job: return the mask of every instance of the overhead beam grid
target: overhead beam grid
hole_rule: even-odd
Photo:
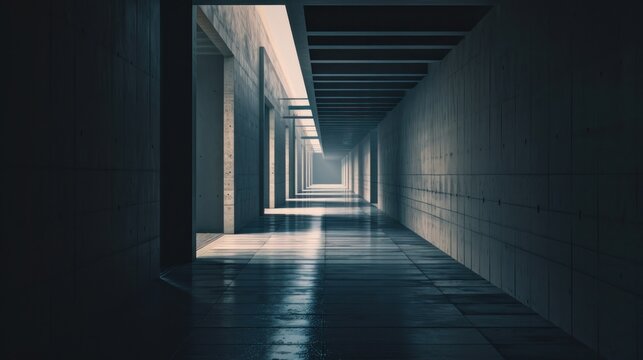
[[[287,2],[287,7],[307,91],[310,97],[310,108],[316,121],[319,139],[326,157],[341,157],[349,151],[387,115],[429,72],[432,64],[441,61],[481,19],[492,7],[483,1],[464,1],[454,5],[447,5],[438,1],[419,2],[415,1],[391,2],[374,1],[375,5],[357,2],[352,5],[343,5],[338,2],[321,3],[313,1]]]

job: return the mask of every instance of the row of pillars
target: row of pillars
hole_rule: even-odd
[[[161,0],[161,61],[160,77],[161,97],[160,160],[161,164],[160,213],[160,255],[162,268],[193,261],[196,252],[195,213],[196,182],[195,165],[195,134],[196,128],[195,105],[195,89],[196,63],[193,49],[196,35],[196,23],[200,16],[197,9],[189,3]],[[234,136],[234,60],[231,53],[226,53],[224,61],[224,151],[228,151],[228,156],[224,156],[224,232],[234,232],[238,226],[235,221]],[[287,162],[289,166],[287,174],[287,197],[292,197],[310,187],[312,183],[312,163],[314,151],[296,133],[296,123],[294,119],[289,127],[288,138]],[[263,91],[263,58],[265,51],[260,48],[260,82],[259,90],[261,122],[267,126],[262,131],[272,133],[273,137],[262,138],[261,150],[266,152],[259,154],[261,160],[259,174],[272,179],[272,189],[269,182],[261,185],[259,201],[261,205],[275,206],[275,199],[265,195],[274,194],[274,164],[274,154],[268,151],[274,144],[274,114],[265,111],[267,105]]]
[[[314,150],[301,139],[296,138],[296,143],[295,160],[297,165],[296,168],[296,192],[301,193],[313,184],[313,165],[312,167]]]
[[[378,203],[378,135],[377,130],[372,130],[363,141],[368,140],[368,146],[364,146],[358,145],[341,160],[342,174],[342,183],[347,190],[361,196],[369,202],[374,203]],[[364,177],[367,170],[370,177],[369,191],[366,191],[366,186],[364,186]]]

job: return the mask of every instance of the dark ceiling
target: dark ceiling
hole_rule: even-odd
[[[325,157],[340,157],[348,152],[392,110],[405,95],[408,90],[413,88],[429,71],[428,64],[441,60],[479,21],[489,10],[490,6],[370,6],[366,5],[350,6],[307,5],[303,7],[306,36],[304,41],[296,42],[310,97],[314,97],[318,130]],[[304,50],[306,56],[301,56]]]

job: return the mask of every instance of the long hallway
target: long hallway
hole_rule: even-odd
[[[25,1],[2,1],[5,68],[0,123],[0,238],[3,336],[0,342],[0,359],[392,359],[570,359],[643,360],[643,46],[643,1],[425,0],[165,0]]]
[[[192,314],[189,331],[174,356],[180,359],[352,359],[356,358],[469,359],[586,359],[596,356],[568,335],[395,221],[348,192],[319,187],[288,201],[286,208],[274,209],[238,234],[223,236],[199,251],[197,262],[174,268],[162,277],[167,283],[190,292],[193,305],[200,310]]]

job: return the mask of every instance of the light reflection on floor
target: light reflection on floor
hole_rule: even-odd
[[[206,304],[205,310],[191,318],[189,334],[176,353],[175,359],[223,358],[228,359],[449,359],[558,358],[590,358],[595,355],[548,322],[426,241],[351,193],[333,188],[315,187],[286,202],[282,208],[266,210],[266,214],[247,226],[238,234],[222,236],[197,252],[197,262],[173,270],[164,276],[167,282],[190,293],[194,305]]]

